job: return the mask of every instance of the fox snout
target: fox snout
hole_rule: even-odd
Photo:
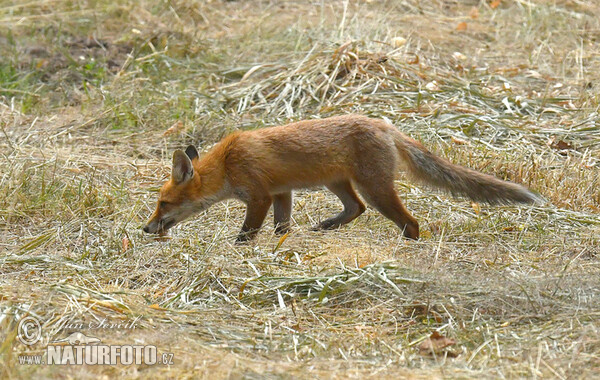
[[[157,234],[164,234],[172,227],[176,224],[175,220],[171,218],[152,218],[143,228],[144,233]]]
[[[156,227],[154,227],[149,223],[143,227],[143,231],[146,233],[152,234],[156,234],[157,232],[157,231]]]

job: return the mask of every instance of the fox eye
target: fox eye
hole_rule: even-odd
[[[159,201],[158,204],[160,209],[162,209],[168,205],[168,202],[163,201]]]

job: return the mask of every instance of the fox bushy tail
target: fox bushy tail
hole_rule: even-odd
[[[520,185],[510,182],[504,181],[494,177],[450,162],[429,152],[423,145],[407,136],[399,132],[395,139],[398,150],[407,163],[410,174],[420,181],[426,184],[449,191],[454,195],[465,196],[475,201],[493,204],[528,203],[537,203],[542,202],[542,198]]]

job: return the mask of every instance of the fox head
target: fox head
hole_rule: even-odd
[[[181,150],[176,150],[173,155],[172,169],[171,178],[161,187],[156,208],[154,212],[150,217],[147,223],[143,228],[143,232],[155,234],[164,234],[173,226],[196,213],[206,208],[204,200],[207,196],[203,193],[203,189],[201,177],[195,170],[194,165],[199,158],[196,148],[192,146],[188,146],[185,152]]]

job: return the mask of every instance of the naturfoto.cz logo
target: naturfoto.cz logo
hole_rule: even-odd
[[[173,365],[173,353],[159,353],[155,345],[108,345],[102,344],[99,338],[88,336],[80,332],[74,332],[65,338],[52,341],[47,346],[44,353],[33,355],[19,355],[19,364],[38,365],[44,364],[53,365],[115,365],[119,364],[124,365],[140,364],[151,365],[159,364]],[[29,316],[24,318],[18,323],[17,340],[29,347],[40,341],[42,334],[41,324],[37,318]]]

